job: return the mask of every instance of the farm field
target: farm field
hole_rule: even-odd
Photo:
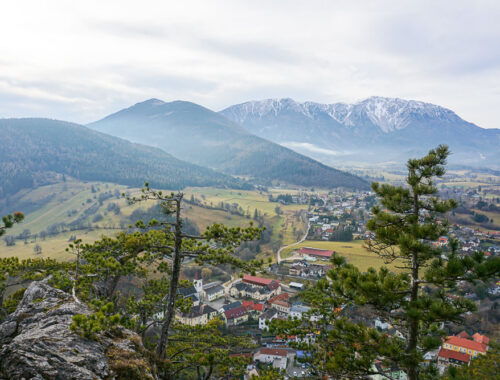
[[[473,209],[474,212],[485,215],[491,220],[492,219],[494,224],[497,226],[500,226],[500,214],[499,212],[485,211],[481,210]]]
[[[236,190],[211,188],[188,188],[185,192],[187,199],[192,195],[198,199],[201,199],[204,204],[217,206],[220,202],[232,204],[236,204],[243,209],[243,211],[252,217],[256,208],[273,227],[273,232],[272,241],[282,240],[282,244],[290,244],[297,240],[296,235],[297,231],[304,231],[305,225],[301,218],[296,218],[295,214],[303,210],[307,210],[307,205],[284,205],[274,202],[269,202],[269,194],[276,195],[287,193],[293,194],[298,192],[297,190],[275,189],[269,189],[269,193],[266,193],[261,191]],[[280,209],[280,216],[275,212],[278,205]],[[267,256],[273,253],[269,251],[265,251]],[[231,224],[226,221],[220,221],[229,225]],[[206,210],[212,212],[214,210]]]
[[[270,189],[268,194],[262,191],[237,190],[212,188],[189,188],[184,191],[188,199],[192,195],[198,198],[201,198],[202,202],[208,205],[213,204],[215,207],[219,202],[230,203],[235,203],[242,207],[245,212],[249,212],[252,216],[255,209],[260,210],[263,214],[266,213],[269,215],[275,215],[275,208],[279,205],[281,209],[295,211],[307,208],[307,205],[280,205],[277,203],[269,201],[269,193],[274,195],[279,194],[284,192],[293,193],[293,190],[288,191],[281,189],[280,190]]]
[[[452,169],[447,171],[443,179],[437,181],[438,186],[444,185],[448,187],[459,187],[465,189],[474,188],[480,186],[487,187],[491,186],[495,187],[500,185],[500,176],[496,174],[482,171],[480,170],[454,170]],[[377,178],[376,181],[392,183],[398,185],[402,184],[406,178],[406,172],[392,168],[366,167],[348,167],[342,168],[348,170],[350,169],[357,174],[363,176],[367,175],[372,178],[368,180],[373,181],[373,177]]]
[[[486,223],[479,223],[474,220],[472,215],[468,214],[457,213],[454,217],[449,218],[451,222],[460,223],[471,228],[477,229],[487,233],[493,234],[498,232],[498,228],[500,227],[500,212],[485,211],[476,209],[471,210],[475,212],[486,216],[491,220]],[[490,221],[493,220],[493,223]]]
[[[69,260],[73,258],[72,254],[65,251],[69,243],[69,237],[76,233],[72,232],[66,232],[46,239],[28,240],[27,244],[22,241],[17,241],[15,246],[6,246],[4,242],[0,243],[0,258],[15,256],[20,259],[47,258],[51,258],[62,261]],[[85,242],[89,243],[99,239],[105,232],[108,236],[110,234],[110,230],[95,230],[93,231],[87,231],[76,234],[80,238]],[[34,254],[34,248],[37,243],[42,247],[42,254]]]
[[[29,232],[30,237],[15,241],[15,246],[7,246],[4,240],[0,240],[0,257],[17,256],[21,258],[48,257],[64,260],[72,257],[65,250],[69,243],[70,237],[80,238],[85,242],[91,243],[104,235],[110,236],[122,230],[132,223],[131,214],[138,209],[146,209],[152,206],[152,201],[131,205],[120,194],[125,192],[131,195],[137,194],[139,190],[109,183],[69,181],[46,186],[18,195],[16,204],[20,204],[20,211],[24,211],[23,205],[41,204],[35,211],[25,212],[26,218],[22,223],[9,230],[9,235],[16,236],[25,231]],[[236,204],[252,217],[256,208],[263,215],[265,220],[273,226],[272,242],[282,241],[286,243],[295,241],[294,232],[305,229],[302,219],[296,217],[295,213],[308,207],[304,205],[280,205],[280,216],[276,212],[277,203],[273,203],[268,200],[269,194],[264,192],[209,188],[189,188],[184,191],[186,200],[192,195],[209,205],[217,206],[220,202]],[[183,216],[195,224],[201,232],[208,224],[223,223],[229,226],[247,226],[252,219],[226,211],[209,209],[185,202],[183,206]],[[69,232],[62,232],[44,237],[39,235],[49,227],[60,223],[67,225],[79,219],[84,221],[85,227]],[[273,255],[273,250],[269,247],[263,247],[262,258]],[[34,248],[38,243],[42,248],[42,254],[34,254]],[[119,212],[115,213],[109,208],[114,205],[119,206]],[[108,194],[104,200],[99,198],[101,194]],[[99,220],[93,219],[99,214]]]
[[[308,240],[288,249],[284,249],[282,253],[282,258],[290,257],[293,253],[294,250],[298,250],[302,247],[308,247],[332,250],[336,252],[340,255],[346,258],[347,262],[356,266],[362,271],[366,271],[370,267],[378,268],[385,265],[389,268],[395,272],[401,272],[401,269],[396,268],[394,264],[386,265],[383,260],[374,254],[369,252],[363,247],[364,241],[362,240],[357,240],[348,242],[312,241]],[[320,261],[321,263],[325,263],[325,261]]]

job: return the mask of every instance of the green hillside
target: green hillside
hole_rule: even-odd
[[[184,160],[225,172],[229,174],[249,176],[266,183],[283,182],[308,187],[314,186],[326,188],[339,187],[365,189],[369,187],[365,181],[351,174],[334,169],[277,144],[253,135],[223,116],[196,104],[182,101],[167,103],[153,99],[125,109],[89,125],[91,128],[136,142],[161,148]]]
[[[80,238],[89,244],[103,235],[112,235],[126,228],[138,219],[149,220],[154,203],[148,202],[130,205],[121,194],[138,195],[139,189],[110,183],[96,182],[84,182],[71,179],[67,181],[22,191],[11,197],[8,212],[22,210],[26,216],[24,221],[10,229],[7,236],[15,237],[15,245],[7,246],[5,239],[0,239],[0,257],[16,256],[21,258],[48,257],[67,260],[70,256],[65,250],[72,238]],[[256,208],[266,224],[272,226],[272,236],[270,241],[262,246],[261,257],[273,257],[281,234],[285,243],[294,241],[291,232],[294,226],[301,231],[305,228],[303,221],[294,217],[295,212],[308,207],[304,205],[281,205],[281,215],[277,215],[275,210],[276,204],[269,201],[268,194],[254,190],[225,189],[209,187],[191,187],[184,190],[186,201],[183,208],[183,215],[187,220],[186,225],[189,229],[201,231],[208,225],[215,223],[222,223],[231,226],[248,226],[251,219],[246,214],[253,214]],[[34,254],[34,247],[38,244],[43,249],[41,254]],[[221,202],[233,208],[229,211],[220,206]],[[189,200],[196,199],[194,203]]]
[[[48,119],[1,119],[0,125],[0,198],[4,198],[24,188],[32,188],[42,185],[61,181],[67,176],[86,181],[106,181],[131,186],[142,186],[146,180],[156,187],[179,189],[188,186],[227,186],[238,187],[241,183],[232,177],[195,165],[179,160],[159,149],[131,143],[116,137],[106,135],[76,124]]]

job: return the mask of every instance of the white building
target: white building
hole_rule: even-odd
[[[296,282],[290,282],[289,287],[291,288],[300,289],[298,290],[303,290],[304,288],[304,284]]]
[[[268,323],[274,319],[278,317],[278,311],[272,308],[267,310],[267,311],[260,315],[259,320],[259,329],[262,330],[267,330],[268,328]]]
[[[309,312],[311,308],[307,306],[301,305],[295,305],[291,307],[290,312],[290,317],[293,319],[302,319],[304,313],[305,313]]]
[[[219,284],[217,284],[213,286],[206,289],[204,289],[204,296],[206,300],[210,302],[224,296],[224,288]]]
[[[374,323],[375,327],[381,330],[386,330],[390,328],[391,326],[390,324],[386,322],[382,322],[380,319],[376,319]]]
[[[258,361],[262,363],[272,364],[273,368],[277,368],[283,370],[287,369],[287,352],[285,349],[265,348],[260,348],[254,355],[254,361]]]

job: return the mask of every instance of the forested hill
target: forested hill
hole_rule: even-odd
[[[79,125],[61,121],[45,119],[0,119],[0,197],[12,194],[23,188],[30,188],[60,180],[63,175],[83,180],[104,181],[133,186],[142,186],[146,180],[156,187],[168,189],[178,189],[188,186],[225,186],[238,187],[241,183],[232,177],[189,163],[179,160],[159,149],[132,143],[119,138],[103,134]]]
[[[91,128],[136,142],[161,148],[184,160],[219,170],[231,174],[249,176],[268,182],[273,181],[284,182],[301,186],[334,187],[341,187],[363,189],[368,188],[368,184],[359,177],[334,169],[277,144],[251,134],[232,121],[217,113],[191,102],[177,101],[166,103],[154,98],[120,111],[90,125]]]

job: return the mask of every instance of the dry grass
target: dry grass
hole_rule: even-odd
[[[351,242],[339,242],[317,241],[310,241],[308,240],[289,249],[285,249],[282,253],[283,258],[292,255],[292,251],[300,249],[302,247],[309,247],[332,250],[346,258],[347,262],[356,266],[362,271],[366,271],[370,267],[378,268],[385,265],[386,266],[395,272],[400,272],[402,271],[392,264],[386,265],[383,260],[373,253],[369,252],[363,247],[364,241],[360,240],[356,240]]]
[[[128,192],[133,195],[140,191],[109,183],[70,181],[42,187],[24,193],[23,201],[37,201],[54,195],[49,202],[34,212],[27,214],[24,222],[9,230],[9,235],[17,235],[27,228],[31,234],[38,234],[54,223],[68,223],[78,218],[86,209],[96,204],[99,193],[110,191]],[[294,225],[297,230],[304,229],[303,223],[293,217],[294,213],[308,207],[304,205],[279,206],[283,215],[277,215],[275,209],[278,204],[269,202],[267,193],[256,191],[249,191],[209,188],[190,188],[185,191],[187,200],[193,195],[209,204],[211,202],[215,205],[221,203],[236,203],[253,216],[254,210],[258,209],[273,227],[272,241],[279,240],[281,234],[286,245],[296,240],[293,234]],[[61,260],[72,259],[65,250],[69,243],[69,237],[73,235],[90,244],[104,235],[111,236],[120,230],[100,228],[92,231],[82,230],[62,233],[48,237],[44,240],[31,238],[26,242],[17,239],[15,246],[7,247],[4,241],[0,239],[0,257],[17,256],[23,259],[37,257],[49,257]],[[144,202],[130,206],[125,199],[114,197],[103,202],[96,213],[103,215],[103,219],[95,224],[91,222],[92,214],[87,220],[93,225],[104,227],[119,227],[121,221],[125,221],[126,225],[130,224],[129,216],[138,208],[145,209],[151,206],[153,202]],[[212,210],[184,203],[183,216],[193,222],[202,232],[209,224],[222,223],[231,226],[246,226],[251,222],[248,218],[218,210]],[[119,215],[106,211],[109,202],[120,205],[121,211]],[[262,258],[273,254],[269,247],[263,247]],[[39,255],[35,255],[34,248],[37,243],[41,245],[43,252]],[[100,190],[92,194],[92,187]],[[281,188],[280,192],[287,191]]]

